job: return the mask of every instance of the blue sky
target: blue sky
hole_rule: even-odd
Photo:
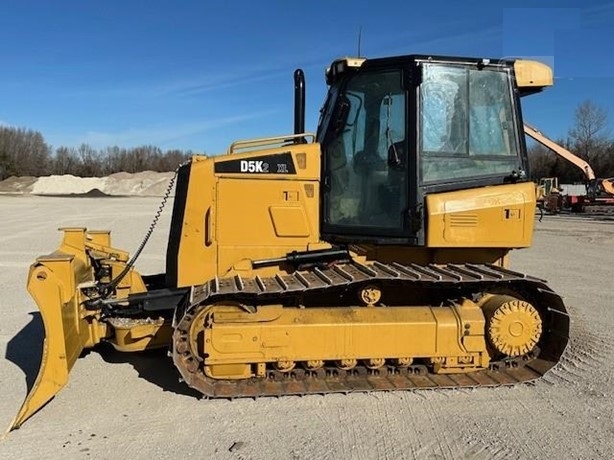
[[[610,126],[614,126],[614,1],[573,1],[460,2],[360,1],[225,1],[82,1],[3,0],[0,18],[0,124],[39,130],[51,146],[78,146],[82,141],[98,148],[114,145],[127,147],[147,144],[213,154],[223,152],[233,140],[289,133],[293,128],[293,69],[303,67],[307,80],[307,130],[315,131],[319,108],[325,96],[324,69],[335,57],[357,54],[358,31],[362,27],[362,54],[371,57],[417,53],[489,57],[516,56],[535,57],[554,66],[555,86],[542,94],[523,99],[525,119],[554,137],[564,137],[573,122],[574,108],[588,98],[608,110]]]

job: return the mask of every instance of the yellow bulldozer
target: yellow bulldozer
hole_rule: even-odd
[[[45,330],[42,362],[38,377],[10,428],[17,428],[64,387],[70,371],[82,351],[104,341],[127,353],[165,346],[184,381],[207,397],[223,398],[339,392],[509,385],[538,379],[558,362],[568,342],[569,320],[562,300],[543,280],[509,269],[509,251],[531,245],[536,201],[535,185],[529,181],[520,99],[553,84],[551,68],[534,61],[414,55],[374,59],[346,58],[335,60],[326,71],[328,90],[315,135],[304,130],[305,82],[300,68],[294,74],[295,110],[293,135],[234,142],[224,156],[196,156],[178,168],[164,274],[141,275],[134,265],[157,220],[133,256],[112,246],[110,232],[66,227],[58,250],[36,260],[29,270],[28,287],[40,310]]]

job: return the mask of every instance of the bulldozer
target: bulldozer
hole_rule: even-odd
[[[305,78],[301,69],[294,71],[294,132],[290,135],[233,142],[225,155],[193,157],[177,168],[164,274],[143,275],[134,266],[158,218],[133,256],[112,245],[110,231],[65,227],[59,248],[31,264],[27,286],[41,313],[45,331],[41,366],[36,380],[10,428],[17,428],[59,392],[82,351],[105,341],[124,353],[165,347],[183,382],[209,398],[227,398],[512,385],[537,379],[558,363],[568,341],[569,319],[563,300],[541,279],[510,269],[509,251],[531,246],[536,204],[535,185],[529,179],[520,99],[553,85],[552,69],[538,61],[415,55],[368,59],[363,57],[335,59],[325,73],[328,90],[315,133],[305,132]]]
[[[562,206],[562,198],[561,193],[562,189],[559,185],[558,177],[543,177],[539,179],[536,190],[537,190],[537,207],[541,210],[545,210],[552,214],[557,214],[560,210]]]

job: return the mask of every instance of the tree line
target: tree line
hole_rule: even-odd
[[[95,149],[85,143],[76,148],[63,146],[54,149],[46,143],[41,133],[30,129],[0,126],[0,181],[12,176],[38,176],[70,174],[82,177],[100,177],[119,172],[134,173],[146,170],[161,172],[174,171],[179,164],[191,156],[193,152],[174,149],[164,151],[157,147],[148,145],[132,148],[108,147],[104,149]]]
[[[614,139],[608,130],[608,115],[606,110],[588,99],[578,105],[574,114],[574,124],[568,131],[567,139],[552,140],[589,163],[598,178],[605,178],[614,177]],[[543,177],[558,177],[560,183],[585,183],[586,178],[581,169],[560,157],[539,144],[535,144],[528,148],[531,177],[536,181]]]

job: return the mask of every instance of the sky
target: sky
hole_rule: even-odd
[[[302,67],[306,76],[307,102],[306,130],[315,132],[320,108],[326,93],[324,70],[335,58],[357,54],[359,30],[362,55],[368,58],[418,53],[480,57],[525,57],[544,61],[554,68],[555,86],[523,100],[524,119],[554,138],[564,138],[574,122],[574,112],[579,103],[589,99],[608,111],[609,128],[614,126],[614,1],[531,1],[500,2],[479,0],[441,2],[317,0],[304,1],[106,0],[3,0],[0,16],[0,124],[38,130],[52,147],[88,145],[93,147],[155,145],[164,149],[177,149],[214,154],[223,153],[234,140],[287,134],[293,131],[293,70]]]

